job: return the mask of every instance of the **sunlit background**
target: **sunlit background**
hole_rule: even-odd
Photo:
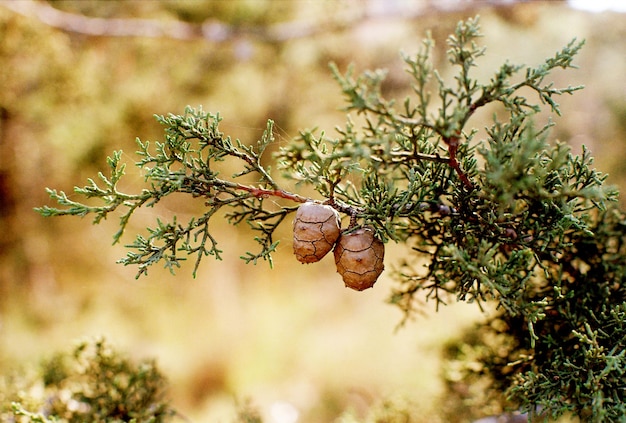
[[[535,65],[577,37],[587,42],[576,62],[580,70],[554,73],[557,86],[585,84],[586,90],[560,100],[563,116],[555,118],[554,137],[570,143],[578,153],[584,143],[596,157],[597,168],[610,174],[609,182],[624,187],[626,112],[626,17],[622,1],[338,1],[206,1],[182,1],[94,1],[0,1],[0,371],[34,363],[57,351],[68,350],[76,339],[102,335],[135,358],[154,358],[171,383],[171,404],[192,422],[230,422],[239,404],[250,402],[269,423],[366,421],[390,402],[411,411],[415,422],[440,422],[441,348],[482,316],[473,304],[453,304],[435,312],[433,304],[425,303],[423,315],[398,328],[402,314],[386,302],[394,283],[385,272],[374,288],[360,293],[344,288],[330,256],[315,265],[300,265],[291,254],[290,227],[283,227],[273,270],[265,263],[245,266],[239,256],[253,246],[251,232],[224,224],[213,227],[225,260],[205,260],[194,280],[191,262],[173,275],[157,267],[136,281],[135,270],[114,263],[127,253],[122,244],[110,245],[117,228],[116,216],[94,227],[89,218],[41,218],[32,208],[49,203],[44,187],[70,191],[106,169],[106,156],[120,148],[130,169],[124,190],[140,191],[144,178],[132,170],[136,139],[159,140],[162,134],[153,114],[182,113],[187,104],[222,114],[222,131],[249,144],[260,138],[267,119],[275,120],[278,145],[286,143],[303,128],[319,127],[330,133],[345,120],[341,95],[327,68],[332,60],[344,71],[351,62],[357,71],[378,68],[389,69],[385,95],[403,99],[411,90],[398,51],[415,52],[428,30],[437,43],[435,65],[445,70],[445,39],[459,20],[480,14],[487,53],[475,73],[485,81],[503,61]],[[94,20],[85,32],[72,17],[99,18],[137,29],[128,19],[143,19],[161,26],[181,22],[206,32],[185,37],[121,34],[106,26],[99,35]],[[188,218],[202,211],[200,204],[184,198],[139,212],[124,238],[124,245],[158,218]],[[404,246],[387,245],[386,268],[392,270]]]

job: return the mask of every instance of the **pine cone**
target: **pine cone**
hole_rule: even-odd
[[[303,263],[313,263],[320,260],[332,249],[340,235],[340,223],[339,214],[335,209],[330,206],[307,202],[299,207],[294,220],[293,231],[293,245],[294,253],[299,261]]]
[[[334,251],[334,255],[338,273],[342,275],[343,280],[346,286],[356,290],[361,291],[372,287],[384,268],[384,244],[374,236],[374,231],[370,228],[361,228],[351,233],[340,236]]]

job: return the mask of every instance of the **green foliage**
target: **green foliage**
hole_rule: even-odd
[[[165,400],[166,381],[153,362],[134,363],[119,354],[103,338],[92,341],[79,343],[71,353],[58,354],[42,364],[40,371],[36,377],[27,375],[4,377],[2,381],[3,393],[0,397],[0,420],[4,421],[49,423],[54,422],[117,422],[154,423],[170,421],[175,414]]]
[[[118,190],[118,183],[125,173],[125,164],[120,163],[121,151],[115,152],[108,160],[111,176],[98,173],[102,187],[91,178],[88,186],[75,188],[75,193],[88,198],[98,198],[105,205],[95,206],[73,201],[63,191],[47,190],[51,197],[66,209],[58,209],[45,206],[37,210],[45,216],[78,215],[94,214],[94,225],[118,209],[124,210],[120,219],[120,229],[114,236],[114,243],[119,241],[132,214],[140,207],[152,207],[168,195],[182,193],[205,199],[206,212],[200,217],[192,219],[183,225],[175,219],[171,222],[157,221],[156,227],[148,229],[148,236],[139,235],[129,247],[133,251],[119,261],[126,265],[138,265],[138,277],[146,272],[151,264],[161,262],[172,271],[185,259],[181,254],[196,256],[195,271],[203,257],[211,255],[220,260],[222,252],[210,231],[209,222],[223,207],[229,208],[225,218],[235,225],[246,221],[258,235],[255,239],[261,246],[260,253],[246,253],[244,261],[256,263],[258,259],[270,260],[277,243],[272,236],[275,229],[294,208],[277,208],[263,200],[274,194],[303,203],[304,197],[280,191],[277,184],[262,165],[261,160],[266,147],[273,141],[272,122],[268,122],[267,130],[255,146],[248,146],[224,136],[218,128],[221,117],[188,107],[184,115],[157,116],[157,120],[165,126],[165,141],[155,143],[153,152],[150,143],[137,140],[139,160],[136,164],[144,173],[148,187],[138,194],[127,194]],[[220,166],[227,158],[235,159],[242,170],[227,179],[220,178]],[[237,182],[248,175],[254,175],[258,184],[253,187]]]
[[[240,403],[237,403],[236,415],[233,423],[262,423],[263,420],[258,410],[248,399]]]
[[[360,413],[348,411],[343,413],[341,417],[337,419],[337,423],[413,423],[421,421],[428,421],[428,419],[422,420],[424,417],[410,404],[404,404],[398,401],[386,400],[372,405],[371,405],[365,416],[358,416]]]
[[[478,44],[480,33],[477,19],[461,22],[448,40],[447,60],[457,74],[450,83],[431,65],[433,41],[427,38],[416,56],[403,55],[414,94],[400,103],[384,98],[385,71],[366,72],[355,77],[352,67],[343,75],[335,65],[330,68],[346,98],[348,118],[335,139],[318,130],[304,131],[273,157],[286,178],[315,190],[322,198],[360,226],[371,225],[380,239],[407,245],[407,253],[391,274],[398,282],[389,299],[410,318],[425,298],[441,305],[453,300],[474,302],[484,309],[495,309],[464,343],[450,347],[450,386],[471,382],[488,393],[479,408],[495,403],[496,409],[519,408],[534,417],[554,418],[570,413],[593,422],[620,420],[625,414],[625,287],[624,215],[615,206],[616,193],[604,186],[605,176],[594,169],[587,149],[578,157],[565,144],[549,142],[550,123],[537,129],[535,116],[544,109],[560,115],[557,96],[577,92],[581,87],[556,88],[545,79],[557,68],[569,69],[583,44],[574,40],[535,68],[504,63],[489,81],[478,81],[472,73],[486,49]],[[102,206],[72,201],[62,192],[48,191],[63,208],[43,207],[37,210],[45,216],[93,214],[95,224],[120,207],[123,211],[117,242],[132,214],[140,207],[151,207],[170,194],[181,193],[204,199],[207,211],[186,223],[158,221],[147,237],[138,236],[122,263],[139,265],[138,277],[157,261],[172,269],[188,254],[196,257],[195,270],[205,255],[221,258],[217,240],[211,234],[209,222],[225,206],[225,217],[233,226],[246,222],[255,232],[260,251],[243,256],[245,261],[270,260],[277,243],[272,233],[295,207],[289,203],[311,200],[283,189],[261,159],[273,140],[271,120],[261,140],[252,145],[232,141],[218,130],[219,116],[188,107],[183,115],[157,116],[165,128],[165,140],[154,145],[138,140],[140,160],[136,164],[145,176],[148,187],[138,194],[124,194],[116,186],[125,171],[117,152],[109,160],[111,176],[100,175],[100,186],[93,181],[75,193],[99,200]],[[473,116],[489,104],[497,110],[486,132],[472,126]],[[226,159],[241,170],[228,177],[222,176]]]

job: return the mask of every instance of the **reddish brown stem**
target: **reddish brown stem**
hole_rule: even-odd
[[[258,198],[278,197],[301,203],[309,202],[315,202],[319,203],[320,201],[316,200],[278,189],[267,189],[248,186],[237,183],[231,185],[232,188],[248,192]],[[354,218],[358,214],[359,210],[352,207],[336,203],[331,195],[331,198],[323,203],[327,203],[337,210],[347,214]]]
[[[459,135],[454,135],[444,140],[448,146],[448,150],[449,154],[448,162],[449,166],[453,168],[463,183],[469,190],[473,190],[474,186],[465,173],[461,168],[460,164],[457,159],[456,156],[459,144]]]
[[[278,197],[286,199],[297,202],[304,203],[308,201],[314,201],[309,198],[301,196],[300,195],[276,189],[266,189],[260,188],[239,184],[235,184],[235,189],[246,191],[258,198]]]

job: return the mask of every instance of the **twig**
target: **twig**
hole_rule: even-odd
[[[231,186],[236,189],[245,191],[250,193],[254,196],[258,198],[277,197],[301,203],[304,203],[310,201],[315,201],[315,200],[292,193],[279,189],[266,189],[249,186],[237,183],[233,183]]]

